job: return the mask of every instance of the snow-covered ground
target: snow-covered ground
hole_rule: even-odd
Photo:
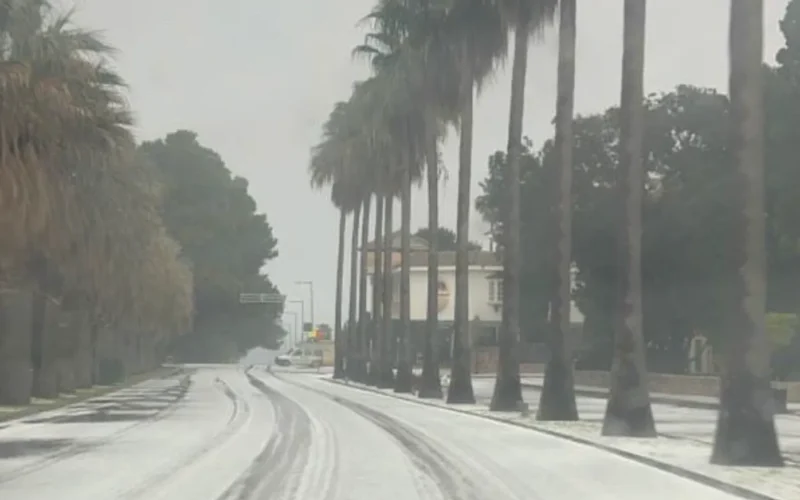
[[[524,417],[518,413],[504,413],[488,412],[488,406],[495,381],[490,377],[475,377],[472,382],[478,404],[450,407],[439,401],[421,401],[412,395],[398,395],[388,391],[367,390],[422,404],[479,416],[589,444],[671,470],[675,473],[696,478],[735,492],[741,497],[763,500],[769,499],[794,500],[800,497],[800,415],[779,415],[777,421],[780,442],[788,466],[782,469],[746,468],[732,468],[709,465],[710,448],[716,421],[716,410],[698,409],[662,404],[653,404],[654,417],[661,437],[657,439],[636,439],[604,438],[599,434],[606,401],[595,397],[578,397],[577,401],[581,422],[536,422],[535,416],[539,395],[539,390],[527,387],[523,391],[523,397],[530,406],[530,414]]]
[[[695,441],[711,445],[716,424],[717,411],[710,409],[690,408],[664,404],[653,404],[652,407],[658,431],[663,437]],[[788,459],[800,465],[800,415],[777,415],[776,420],[781,448]],[[605,411],[606,399],[587,397],[577,397],[579,414],[581,421],[600,425]],[[477,401],[488,405],[492,395],[494,379],[477,378],[472,382]],[[530,388],[524,388],[523,397],[534,409],[539,400],[540,391]]]
[[[588,498],[602,500],[701,498],[708,500],[732,500],[735,496],[605,451],[524,428],[331,383],[315,373],[270,373],[258,368],[247,374],[241,367],[197,367],[189,378],[176,377],[150,381],[99,399],[11,423],[0,429],[0,497],[4,500],[54,499],[65,500],[189,500],[418,500],[520,500]]]

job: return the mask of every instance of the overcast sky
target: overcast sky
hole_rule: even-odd
[[[350,59],[350,50],[363,39],[364,30],[356,25],[372,6],[375,0],[61,0],[77,6],[77,19],[84,26],[104,31],[106,40],[119,49],[118,64],[131,86],[131,102],[138,118],[138,138],[153,139],[180,128],[195,130],[203,144],[218,151],[233,172],[250,180],[250,192],[267,216],[278,238],[280,257],[268,265],[267,273],[291,298],[307,298],[306,289],[293,283],[298,280],[314,280],[316,321],[333,322],[338,214],[329,203],[328,193],[311,191],[306,174],[310,147],[318,141],[321,127],[335,101],[347,99],[353,81],[368,76],[364,63]],[[667,90],[681,83],[727,89],[727,25],[729,0],[649,0],[645,92]],[[600,111],[619,102],[623,0],[579,1],[576,110],[579,114]],[[524,133],[532,137],[537,147],[552,134],[556,78],[557,37],[551,32],[530,51]],[[510,86],[509,75],[504,70],[479,98],[475,113],[472,195],[478,195],[478,184],[487,174],[487,156],[506,144]],[[443,155],[452,176],[441,188],[441,225],[455,228],[457,136],[452,133]],[[783,41],[777,26],[789,0],[765,0],[765,59],[770,62]],[[413,227],[426,226],[426,204],[414,203]],[[476,214],[470,228],[475,240],[486,229]]]

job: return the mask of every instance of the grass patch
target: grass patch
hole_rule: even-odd
[[[157,368],[157,369],[128,377],[125,381],[112,385],[99,385],[88,388],[78,389],[72,394],[62,394],[58,399],[49,399],[33,398],[28,406],[0,406],[0,422],[21,418],[41,412],[49,411],[97,397],[128,387],[132,386],[144,381],[156,378],[164,378],[176,375],[184,371],[181,367],[170,366]]]

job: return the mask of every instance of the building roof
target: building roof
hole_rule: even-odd
[[[489,267],[498,266],[502,266],[499,256],[491,252],[480,250],[468,252],[469,260],[469,266]],[[411,267],[427,267],[428,261],[428,256],[427,252],[412,252],[409,261]],[[443,251],[439,253],[439,266],[448,267],[455,266],[456,256],[456,251]]]
[[[411,240],[410,247],[412,251],[428,250],[429,246],[429,242],[425,239],[415,235],[411,235]],[[401,239],[402,231],[395,231],[391,236],[393,250],[400,251],[401,249]],[[375,248],[375,240],[369,242],[359,249],[374,250]]]

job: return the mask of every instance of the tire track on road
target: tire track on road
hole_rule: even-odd
[[[434,494],[421,480],[417,485],[419,497],[423,499],[435,499],[482,500],[496,496],[497,491],[487,496],[487,492],[483,492],[483,487],[465,473],[463,465],[455,463],[432,444],[428,437],[382,412],[374,410],[364,405],[294,381],[274,375],[286,383],[318,394],[350,410],[376,425],[397,441],[414,466],[434,484],[438,491]]]
[[[168,480],[178,472],[212,451],[216,450],[242,429],[247,422],[251,412],[249,404],[224,381],[217,378],[216,383],[220,385],[223,392],[230,401],[232,406],[231,413],[223,430],[212,435],[209,439],[205,440],[185,457],[147,480],[122,494],[116,497],[120,500],[131,500],[142,497],[147,493]]]
[[[339,397],[329,395],[330,399],[346,407],[380,427],[398,441],[413,463],[436,483],[443,498],[447,499],[472,500],[485,500],[485,496],[478,493],[483,489],[463,472],[463,468],[459,464],[455,464],[432,445],[426,437],[385,414],[358,403]],[[430,497],[430,492],[420,491],[420,495],[424,498]]]
[[[78,443],[67,446],[59,450],[43,456],[33,463],[13,469],[0,475],[0,485],[10,482],[60,462],[95,449],[117,439],[134,430],[146,425],[151,425],[165,418],[175,411],[188,392],[192,383],[191,374],[186,374],[177,385],[179,389],[174,398],[165,407],[158,410],[144,419],[98,439],[90,443]],[[174,388],[170,387],[160,393],[167,393]],[[101,411],[106,407],[100,406]],[[22,423],[28,423],[23,419]]]
[[[216,500],[229,500],[294,499],[303,485],[304,474],[296,474],[297,470],[304,470],[311,460],[312,421],[304,409],[297,403],[248,372],[247,376],[250,384],[270,399],[275,413],[275,420],[273,433],[266,445],[246,471]],[[333,488],[327,490],[321,489],[320,493],[324,495]],[[323,495],[320,500],[328,497]]]

